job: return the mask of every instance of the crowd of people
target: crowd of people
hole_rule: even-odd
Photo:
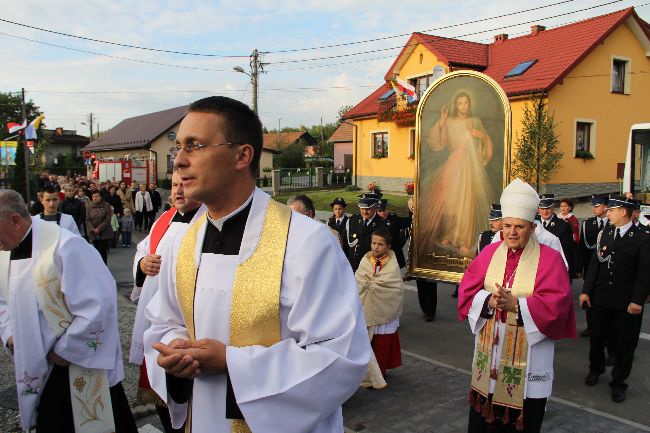
[[[14,357],[22,429],[43,432],[137,432],[121,383],[124,376],[117,316],[115,281],[106,266],[109,247],[131,247],[133,229],[147,233],[134,254],[132,300],[138,302],[128,360],[140,366],[139,400],[155,404],[165,432],[342,432],[342,404],[360,387],[379,389],[387,386],[387,371],[401,366],[399,331],[404,295],[403,269],[408,265],[403,251],[410,235],[414,202],[409,200],[409,217],[395,215],[378,189],[359,195],[358,212],[348,215],[345,198],[331,200],[332,215],[324,224],[317,220],[313,202],[307,195],[295,195],[283,206],[254,185],[262,149],[262,126],[256,114],[241,102],[226,97],[210,97],[192,103],[178,130],[169,206],[156,218],[163,203],[154,183],[150,186],[41,175],[39,199],[29,208],[15,190],[0,191],[0,339]],[[549,194],[540,195],[518,178],[505,188],[498,203],[490,205],[488,230],[479,235],[478,252],[457,287],[459,320],[467,320],[475,337],[469,400],[468,432],[539,432],[552,387],[555,340],[577,336],[571,279],[584,277],[579,303],[587,312],[590,366],[584,384],[594,386],[608,365],[612,365],[611,398],[615,403],[624,401],[650,281],[650,230],[639,212],[639,202],[624,196],[593,196],[593,217],[578,223],[569,199],[559,200],[561,214],[555,214],[556,198]],[[425,321],[435,320],[438,282],[417,277],[418,297]]]
[[[56,221],[63,227],[87,239],[99,252],[104,262],[107,263],[109,250],[116,247],[121,243],[122,248],[132,248],[132,231],[149,232],[162,206],[162,198],[155,182],[148,185],[133,182],[129,185],[124,181],[109,181],[101,182],[81,176],[68,177],[44,173],[39,174],[37,198],[30,206],[30,214],[49,221]]]

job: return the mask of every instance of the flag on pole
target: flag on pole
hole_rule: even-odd
[[[14,133],[19,131],[23,129],[27,126],[26,119],[22,124],[13,122],[7,122],[7,128],[9,133]]]
[[[411,102],[417,99],[417,95],[416,95],[414,86],[402,80],[396,75],[394,81],[396,86],[400,91],[400,93],[406,94],[407,97],[410,103]]]
[[[38,138],[37,135],[37,129],[39,128],[40,124],[44,117],[44,114],[42,114],[28,124],[25,130],[25,135],[26,139],[30,140],[34,140]]]

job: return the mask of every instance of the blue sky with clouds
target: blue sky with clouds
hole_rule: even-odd
[[[103,131],[125,118],[182,105],[211,94],[221,94],[251,103],[251,90],[248,77],[232,70],[235,65],[249,69],[248,55],[256,48],[265,53],[262,57],[267,72],[260,77],[259,112],[263,122],[269,129],[277,128],[279,118],[282,126],[300,126],[335,121],[339,107],[357,103],[382,83],[384,74],[409,37],[404,36],[346,46],[281,53],[277,51],[319,47],[431,30],[431,34],[489,43],[495,34],[508,33],[512,37],[530,32],[531,21],[551,27],[633,6],[644,20],[650,20],[650,0],[522,0],[515,2],[502,0],[372,1],[313,0],[241,1],[213,1],[149,0],[133,1],[56,0],[43,2],[27,1],[13,3],[11,8],[2,8],[1,19],[95,39],[168,50],[242,57],[203,57],[140,50],[67,37],[0,21],[0,56],[3,66],[0,76],[0,91],[18,91],[24,86],[28,95],[46,114],[46,126],[76,129],[85,134],[88,127],[81,125],[89,112],[94,113]],[[549,7],[496,19],[488,18],[545,5]],[[486,21],[442,29],[442,27],[481,19]],[[579,10],[600,5],[590,10]]]

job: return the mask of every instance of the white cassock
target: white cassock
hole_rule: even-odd
[[[0,291],[0,334],[4,343],[12,335],[14,342],[14,357],[22,426],[35,423],[35,411],[37,402],[31,401],[26,408],[22,398],[26,377],[32,388],[39,387],[41,393],[53,366],[45,358],[51,349],[61,357],[73,363],[86,368],[107,370],[109,386],[114,386],[123,379],[124,374],[117,318],[116,284],[110,272],[103,262],[98,252],[84,239],[66,230],[61,230],[59,242],[55,251],[54,262],[61,276],[61,288],[67,307],[74,318],[67,329],[58,340],[41,311],[35,294],[34,265],[38,260],[39,243],[39,226],[48,222],[32,216],[32,258],[11,261],[9,269],[9,306]],[[92,347],[89,343],[96,342]]]
[[[77,225],[72,216],[61,212],[60,217],[59,227],[66,229],[76,235],[81,236]],[[40,213],[34,217],[40,219]],[[48,222],[57,223],[52,221],[46,221]]]
[[[534,233],[535,237],[539,243],[550,247],[559,252],[564,262],[568,271],[568,263],[564,254],[559,238],[552,233],[545,229],[541,223],[535,221],[535,231]],[[501,242],[501,235],[502,231],[497,231],[493,237],[491,243]]]
[[[135,317],[130,350],[129,355],[129,362],[134,364],[141,365],[144,358],[144,347],[143,338],[144,332],[151,324],[145,316],[145,308],[152,298],[158,289],[158,285],[159,275],[154,276],[147,276],[141,288],[134,287],[131,298],[134,301],[138,300],[138,304]],[[141,259],[150,253],[150,238],[160,220],[159,218],[153,225],[149,235],[137,245],[137,249],[133,265],[133,276],[135,281],[137,272],[137,268]],[[161,252],[166,248],[166,245],[172,242],[176,233],[187,224],[180,222],[171,222],[168,228],[159,242],[155,253],[162,256]],[[189,224],[192,223],[205,213],[206,209],[202,204]]]
[[[201,264],[197,278],[194,308],[196,338],[213,338],[227,345],[226,355],[229,375],[238,405],[252,432],[298,432],[339,433],[343,431],[341,404],[356,391],[365,373],[370,356],[370,347],[363,313],[354,276],[345,256],[326,226],[292,211],[280,291],[280,322],[281,341],[268,348],[261,346],[229,347],[231,293],[237,266],[253,254],[259,240],[269,196],[256,187],[238,256],[201,253],[205,230],[200,229],[197,238],[196,262]],[[176,429],[183,424],[186,412],[177,410],[179,406],[166,394],[165,373],[156,363],[158,352],[150,347],[156,342],[168,343],[175,338],[187,339],[188,335],[177,300],[175,286],[177,253],[187,228],[183,227],[161,254],[172,259],[163,261],[159,281],[159,289],[146,309],[146,315],[152,323],[144,337],[147,372],[152,387],[169,405],[173,425]],[[194,380],[192,402],[192,432],[231,432],[231,422],[226,417],[226,374],[203,374]],[[232,216],[245,207],[245,203]]]

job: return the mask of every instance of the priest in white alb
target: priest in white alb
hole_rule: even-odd
[[[468,319],[471,331],[475,336],[475,347],[472,368],[471,388],[469,394],[470,409],[468,432],[540,432],[546,403],[552,391],[554,349],[556,340],[575,337],[575,317],[568,273],[560,252],[538,242],[534,234],[534,224],[539,198],[534,189],[519,179],[515,179],[505,188],[501,197],[504,241],[487,245],[471,263],[464,275],[459,287],[458,311],[460,320]]]
[[[21,427],[25,432],[35,427],[37,433],[59,432],[136,433],[137,429],[121,384],[124,375],[117,317],[115,281],[96,250],[84,239],[52,223],[30,216],[21,195],[12,190],[0,191],[0,297],[0,334],[3,344],[12,352],[15,368]]]
[[[167,243],[172,242],[175,234],[183,227],[194,222],[205,213],[205,207],[201,203],[189,200],[185,197],[180,177],[176,172],[172,174],[170,195],[174,206],[162,214],[153,225],[149,235],[138,244],[133,266],[134,284],[131,299],[138,302],[134,323],[129,358],[129,362],[140,365],[140,376],[137,395],[139,403],[144,405],[154,403],[165,432],[175,432],[171,425],[168,410],[165,404],[152,389],[149,383],[144,358],[144,345],[143,340],[144,332],[151,324],[145,316],[145,309],[148,304],[158,289],[160,265],[164,259],[161,253]]]
[[[168,404],[173,426],[178,429],[187,419],[187,430],[194,433],[257,432],[343,432],[341,404],[358,389],[370,357],[370,347],[354,276],[340,247],[325,226],[278,203],[254,186],[262,148],[262,126],[256,114],[241,102],[225,97],[210,97],[192,103],[179,127],[174,163],[188,198],[205,204],[208,211],[195,223],[183,228],[163,251],[158,290],[146,308],[146,315],[152,325],[144,334],[145,356],[150,384]]]

